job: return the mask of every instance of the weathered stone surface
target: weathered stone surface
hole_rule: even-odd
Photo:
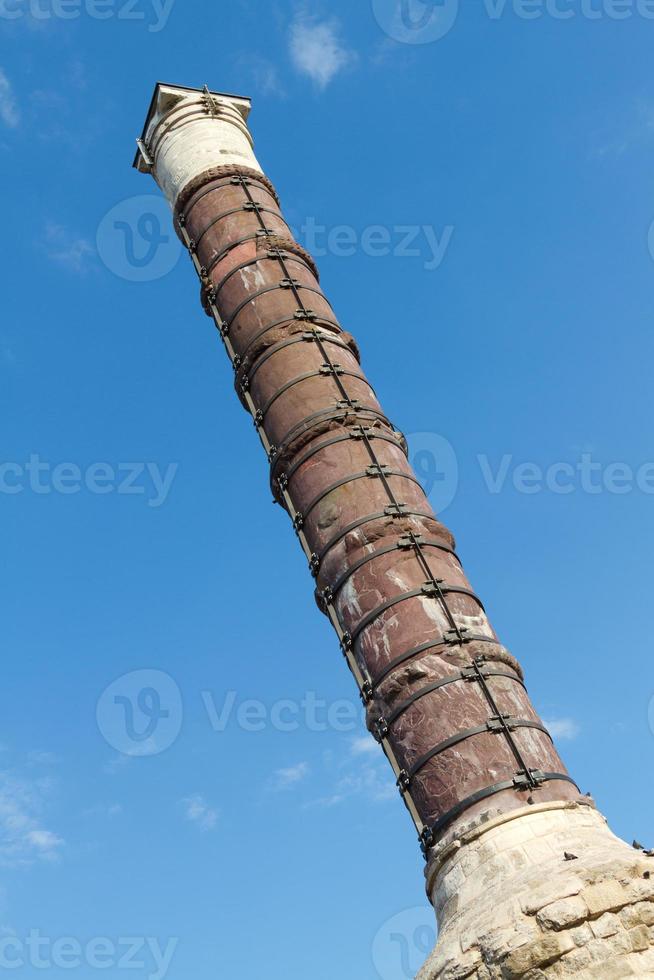
[[[591,923],[591,929],[596,938],[606,938],[614,935],[620,931],[620,919],[614,914],[610,913],[606,913],[598,919]]]
[[[472,954],[479,958],[474,980],[482,980],[482,964],[493,980],[543,980],[633,977],[654,977],[654,902],[648,901],[650,881],[642,876],[654,862],[635,852],[611,833],[602,817],[592,807],[552,804],[523,809],[518,817],[498,819],[485,829],[479,827],[441,852],[440,866],[436,860],[429,878],[434,905],[439,911],[439,940],[434,954],[419,975],[418,980],[443,980],[447,975],[442,966],[445,961],[470,963]],[[519,858],[536,840],[545,845],[525,864]],[[578,855],[574,863],[563,860],[565,851]],[[471,857],[475,852],[485,858],[481,862]],[[449,915],[456,898],[457,914]]]
[[[629,936],[632,945],[632,949],[636,952],[647,950],[650,945],[650,936],[648,928],[644,924],[629,931]]]
[[[552,934],[544,936],[536,942],[509,954],[503,965],[505,976],[510,980],[517,980],[523,976],[525,972],[535,967],[544,967],[558,960],[567,952],[573,949],[574,943],[570,936],[563,934]]]
[[[643,925],[649,927],[654,925],[654,903],[644,902],[637,902],[636,904],[628,906],[620,912],[620,919],[625,928],[630,929],[639,925]]]
[[[593,933],[589,924],[585,922],[581,925],[571,930],[570,934],[577,947],[582,947],[593,939]]]
[[[615,881],[606,881],[590,886],[582,891],[581,896],[588,907],[591,916],[599,915],[605,912],[618,910],[628,904],[629,898],[625,889]]]
[[[566,899],[562,899],[547,906],[537,914],[537,920],[543,929],[551,929],[559,931],[574,926],[588,918],[589,908],[581,897],[576,896]]]

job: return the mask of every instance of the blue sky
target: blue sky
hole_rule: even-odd
[[[654,184],[653,4],[640,0],[422,2],[291,3],[124,0],[2,0],[0,16],[0,157],[4,182],[2,251],[4,310],[0,331],[3,450],[0,458],[4,675],[0,700],[0,952],[17,976],[125,976],[176,980],[266,976],[281,980],[404,980],[417,969],[433,939],[415,836],[374,744],[365,736],[353,686],[327,622],[316,610],[306,566],[283,514],[271,505],[264,457],[233,391],[227,361],[198,302],[197,282],[152,183],[130,167],[155,80],[252,95],[257,155],[279,190],[289,220],[319,256],[324,283],[344,324],[361,342],[365,366],[393,419],[410,435],[414,461],[458,538],[460,552],[504,642],[524,664],[531,693],[583,790],[592,792],[618,834],[653,845],[651,608],[654,484],[651,408]]]

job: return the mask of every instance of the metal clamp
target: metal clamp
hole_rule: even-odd
[[[403,795],[405,793],[410,789],[411,783],[411,779],[409,773],[404,769],[399,773],[397,781],[397,785]]]
[[[366,680],[363,684],[360,691],[360,695],[363,702],[366,706],[370,704],[374,699],[374,689],[371,680]]]
[[[396,503],[386,507],[384,511],[385,516],[396,518],[407,516],[408,509],[408,505],[401,503]]]
[[[376,740],[380,743],[387,739],[389,732],[389,727],[383,716],[374,722],[372,733]]]

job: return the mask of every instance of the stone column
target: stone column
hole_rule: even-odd
[[[654,975],[654,950],[650,950],[654,887],[648,878],[652,861],[614,838],[588,798],[581,797],[527,695],[522,668],[500,642],[464,572],[450,532],[437,520],[410,466],[403,435],[388,418],[361,367],[357,342],[342,326],[320,286],[314,259],[293,239],[273,186],[260,169],[247,125],[248,99],[175,86],[157,85],[134,166],[153,175],[170,203],[178,231],[200,276],[203,307],[215,323],[233,367],[237,394],[252,418],[268,460],[273,497],[287,511],[314,580],[318,606],[330,618],[367,710],[369,728],[388,758],[427,859],[428,891],[441,925],[438,947],[421,978],[555,977],[591,970],[588,976]]]

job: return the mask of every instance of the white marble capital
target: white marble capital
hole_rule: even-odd
[[[173,209],[180,195],[189,184],[202,174],[216,167],[238,165],[262,172],[253,150],[253,140],[247,126],[251,103],[247,98],[159,83],[156,87],[134,165],[142,172],[152,173]]]

